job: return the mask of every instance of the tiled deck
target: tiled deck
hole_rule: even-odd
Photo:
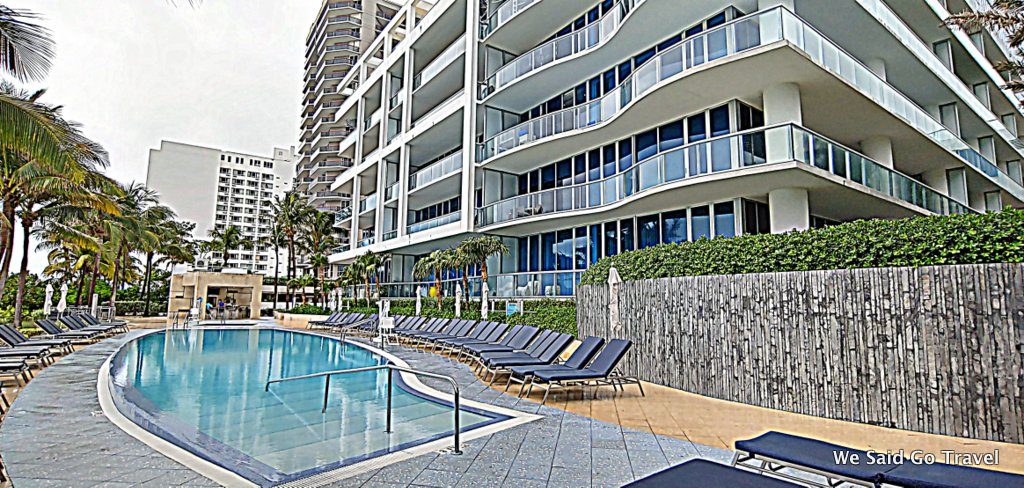
[[[464,486],[473,488],[495,486],[614,487],[693,457],[701,457],[729,461],[730,451],[669,436],[653,434],[649,429],[637,430],[529,401],[518,401],[481,383],[467,366],[412,349],[392,347],[388,350],[416,367],[451,376],[460,383],[465,398],[542,415],[543,419],[467,442],[463,456],[432,453],[338,482],[334,486]],[[40,486],[211,486],[210,482],[131,437],[109,422],[99,409],[95,383],[100,365],[123,342],[142,333],[137,331],[127,335],[84,348],[46,369],[20,394],[0,429],[0,450],[16,488]],[[625,399],[638,394],[629,389],[617,395]],[[423,380],[428,385],[444,391],[444,384]],[[604,398],[613,396],[610,389],[604,388]]]

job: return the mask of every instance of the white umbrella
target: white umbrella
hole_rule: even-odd
[[[614,266],[609,269],[608,283],[609,291],[609,320],[612,332],[617,332],[621,326],[619,301],[620,299],[618,290],[622,280],[617,270]]]
[[[45,290],[44,313],[47,316],[49,316],[52,306],[52,301],[54,290],[52,284],[47,284]]]
[[[456,318],[461,318],[461,308],[463,293],[462,289],[461,284],[457,284],[456,287],[455,308],[455,312]]]
[[[481,307],[481,316],[485,321],[488,317],[489,309],[489,285],[485,280],[482,284],[481,293],[482,298]]]
[[[68,287],[66,283],[63,283],[60,290],[61,291],[61,295],[58,303],[57,308],[58,313],[63,313],[67,308],[67,297]]]
[[[422,286],[417,286],[416,293],[415,309],[415,313],[417,316],[421,314],[422,302],[421,297],[422,299]]]

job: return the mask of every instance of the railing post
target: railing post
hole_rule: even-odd
[[[387,369],[387,379],[386,402],[386,433],[392,433],[392,399],[393,377],[393,369],[389,366]]]
[[[330,375],[325,375],[325,385],[324,396],[323,400],[322,413],[325,413],[327,408],[328,402],[329,391],[330,383]]]
[[[453,382],[454,394],[454,445],[453,454],[458,455],[462,455],[460,440],[460,394],[458,385]]]

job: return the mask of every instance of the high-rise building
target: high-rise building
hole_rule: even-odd
[[[342,94],[325,109],[317,93],[307,124],[344,123],[344,128],[306,132],[303,161],[342,165],[333,173],[317,173],[314,202],[326,195],[343,195],[354,203],[337,211],[336,225],[353,238],[330,258],[342,264],[369,250],[390,254],[385,282],[412,283],[412,263],[428,253],[481,233],[500,236],[512,251],[488,264],[491,293],[501,296],[571,296],[581,273],[601,257],[659,244],[806,229],[854,220],[989,211],[1024,204],[1018,125],[1024,122],[1015,94],[1002,88],[1008,78],[996,68],[1011,55],[1003,39],[989,31],[963,32],[941,26],[951,12],[977,8],[986,2],[955,0],[889,1],[754,0],[681,2],[674,0],[535,1],[531,0],[408,2],[337,82]],[[396,286],[393,293],[406,293],[414,287]]]
[[[194,265],[199,268],[222,267],[272,275],[276,257],[270,247],[264,241],[270,232],[274,198],[290,189],[294,173],[294,148],[274,148],[271,156],[260,156],[162,140],[159,149],[150,149],[146,186],[159,193],[160,201],[174,210],[180,219],[195,223],[194,238],[208,241],[210,230],[222,231],[229,226],[237,227],[243,237],[250,241],[252,245],[230,251],[225,267],[220,254],[201,254]]]

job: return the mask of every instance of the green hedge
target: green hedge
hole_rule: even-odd
[[[504,317],[505,301],[492,301],[493,308],[489,314],[489,320],[500,321],[512,325],[522,324],[551,329],[561,332],[577,335],[576,312],[575,302],[570,300],[559,300],[545,299],[524,301],[524,313],[508,317]],[[450,298],[443,299],[441,311],[437,308],[435,299],[424,298],[422,304],[420,316],[447,318],[455,318],[454,299]],[[391,315],[406,316],[415,315],[415,301],[410,299],[392,299]],[[479,301],[463,302],[462,319],[481,320]],[[350,308],[346,311],[364,313],[377,313],[377,308],[361,306]]]
[[[862,268],[973,264],[1001,262],[1024,262],[1024,211],[1008,209],[1001,212],[973,215],[936,216],[891,220],[862,220],[819,229],[781,234],[752,235],[656,246],[601,259],[582,275],[581,284],[606,284],[610,267],[614,264],[624,281],[667,277]]]
[[[310,304],[300,304],[287,311],[286,313],[305,315],[329,315],[333,312],[329,309]]]

